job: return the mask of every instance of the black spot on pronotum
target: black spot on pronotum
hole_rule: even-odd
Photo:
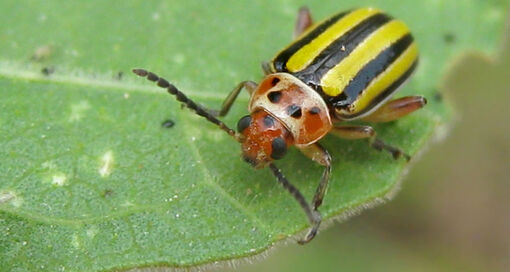
[[[277,77],[276,77],[272,79],[271,84],[273,86],[274,86],[281,80]]]
[[[266,115],[263,120],[265,126],[269,128],[269,127],[273,127],[274,125],[274,118],[272,116],[268,115]]]
[[[277,138],[275,138],[272,142],[272,150],[271,157],[276,160],[280,159],[284,157],[287,151],[287,147],[284,139],[279,137]]]
[[[164,128],[170,128],[174,126],[175,124],[175,122],[169,119],[168,119],[164,121],[163,121],[161,125]]]
[[[300,118],[302,115],[301,107],[298,106],[294,104],[293,104],[287,107],[287,113],[291,116],[295,118]]]
[[[275,92],[271,92],[267,95],[269,100],[270,100],[270,102],[274,103],[278,103],[281,98],[281,94],[282,95],[280,91],[273,91]]]
[[[312,107],[309,111],[310,114],[315,114],[313,115],[318,114],[322,111],[317,107]]]
[[[252,119],[250,115],[247,115],[243,117],[238,121],[237,128],[238,132],[241,133],[251,124],[251,121]]]

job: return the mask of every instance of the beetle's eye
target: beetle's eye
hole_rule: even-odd
[[[238,121],[237,128],[238,132],[241,133],[250,125],[252,119],[250,115],[247,115],[243,117]]]
[[[284,139],[280,137],[276,138],[272,141],[272,150],[271,157],[276,160],[283,158],[286,153],[287,149],[287,147]]]

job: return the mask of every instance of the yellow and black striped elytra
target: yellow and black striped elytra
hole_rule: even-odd
[[[271,67],[274,72],[290,73],[320,93],[327,103],[335,109],[338,119],[352,119],[365,115],[388,99],[411,74],[417,65],[418,53],[413,37],[405,24],[376,9],[370,8],[362,8],[339,13],[310,28],[274,58]]]
[[[203,108],[166,80],[144,69],[133,69],[134,73],[156,83],[183,104],[221,129],[241,144],[242,159],[257,169],[268,167],[281,185],[296,199],[307,216],[311,226],[307,234],[299,243],[303,244],[312,240],[317,233],[322,220],[319,210],[326,192],[332,167],[332,159],[329,153],[319,142],[327,133],[349,140],[366,139],[374,149],[387,151],[396,159],[403,157],[409,161],[410,156],[378,138],[376,132],[371,126],[350,124],[346,121],[357,119],[374,123],[395,121],[421,108],[426,104],[426,98],[419,96],[409,96],[388,100],[410,75],[416,66],[419,52],[409,29],[401,22],[378,10],[370,8],[361,8],[337,14],[315,25],[308,8],[300,8],[296,25],[296,40],[276,55],[272,62],[263,64],[264,78],[259,82],[241,81],[225,99],[219,111]],[[312,200],[308,202],[298,188],[288,181],[273,161],[284,158],[291,146],[297,147],[306,157],[325,167]],[[239,119],[236,132],[216,117],[226,115],[243,88],[251,95],[248,107],[250,114]]]

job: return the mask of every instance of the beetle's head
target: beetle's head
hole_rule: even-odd
[[[275,118],[267,112],[259,108],[250,114],[245,116],[240,119],[237,125],[237,129],[240,134],[239,138],[242,146],[242,155],[244,160],[256,168],[261,168],[267,166],[271,161],[283,158],[286,153],[288,147],[293,144],[293,137],[287,128],[276,118]]]

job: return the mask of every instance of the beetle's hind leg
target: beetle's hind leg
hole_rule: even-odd
[[[408,96],[392,100],[386,103],[374,112],[367,116],[361,119],[361,120],[369,122],[387,122],[399,119],[419,109],[426,105],[427,101],[424,97],[420,96]]]
[[[392,154],[393,158],[397,159],[403,156],[408,162],[412,158],[407,154],[406,154],[398,148],[387,144],[382,140],[377,138],[375,130],[369,126],[364,126],[347,125],[343,126],[336,126],[329,132],[341,138],[354,140],[357,139],[369,139],[370,146],[380,151],[384,150]]]
[[[313,25],[313,20],[309,9],[305,6],[304,6],[299,9],[294,30],[293,37],[295,39],[301,35],[303,33],[310,27]],[[265,75],[268,75],[275,72],[273,70],[271,67],[271,63],[267,61],[263,61],[261,65],[263,71]]]
[[[304,6],[299,9],[295,27],[294,36],[294,40],[298,37],[304,32],[311,26],[313,25],[313,21],[310,10],[305,6]]]

